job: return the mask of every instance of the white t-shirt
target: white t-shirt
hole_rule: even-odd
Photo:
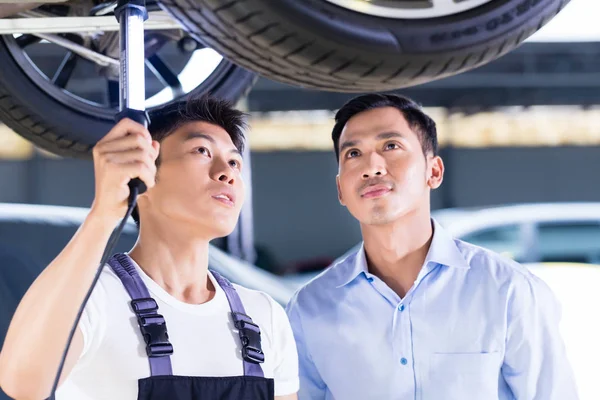
[[[106,266],[87,305],[79,325],[83,333],[84,345],[81,357],[68,378],[57,392],[57,400],[136,400],[138,393],[138,379],[150,377],[150,369],[144,342],[135,316],[129,304],[131,299],[121,282],[110,267]],[[175,299],[148,276],[136,265],[137,270],[159,307],[158,313],[165,317],[170,341],[174,349],[171,359],[173,374],[183,376],[238,376],[243,374],[240,339],[231,319],[229,304],[224,292],[210,273],[209,277],[216,289],[215,297],[207,303],[198,305],[188,304]],[[267,378],[274,378],[276,397],[296,393],[299,388],[297,351],[290,324],[283,308],[267,294],[234,285],[247,313],[260,328],[265,362],[260,364]]]

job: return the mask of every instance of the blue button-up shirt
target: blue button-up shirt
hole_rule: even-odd
[[[402,299],[379,278],[369,273],[363,248],[336,263],[296,293],[287,308],[299,351],[301,388],[299,394],[300,400],[334,399],[341,400],[397,399],[402,400],[488,400],[492,399],[545,400],[576,400],[578,396],[573,375],[559,331],[560,308],[557,301],[547,285],[519,264],[486,250],[452,238],[440,225],[434,222],[434,236],[424,264],[412,288]]]

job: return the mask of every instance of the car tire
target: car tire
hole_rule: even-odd
[[[4,37],[0,37],[0,60],[2,60],[2,70],[0,74],[0,120],[17,133],[45,150],[61,156],[80,158],[91,158],[91,148],[116,124],[109,109],[101,116],[80,100],[74,97],[70,100],[60,102],[45,91],[27,75],[9,50]],[[221,71],[218,77],[211,80],[209,86],[202,88],[202,93],[207,93],[234,102],[246,95],[256,81],[256,75],[225,60],[227,64]],[[189,95],[199,95],[198,88]]]
[[[326,0],[160,0],[162,6],[181,22],[198,39],[236,63],[271,79],[301,87],[342,92],[386,91],[414,85],[460,73],[489,62],[512,50],[551,19],[567,4],[569,0],[492,0],[475,8],[457,14],[427,19],[406,19],[388,18],[362,13],[338,6]]]

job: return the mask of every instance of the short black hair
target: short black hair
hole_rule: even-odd
[[[434,121],[428,115],[424,113],[420,105],[406,97],[388,94],[378,94],[374,93],[359,96],[352,99],[342,106],[335,115],[335,123],[332,133],[332,138],[336,157],[339,163],[339,140],[343,129],[349,120],[354,116],[362,112],[378,108],[389,107],[395,108],[402,112],[410,127],[418,134],[424,155],[430,152],[436,157],[438,154],[438,143],[436,125]]]
[[[222,127],[229,135],[235,147],[243,154],[245,141],[244,132],[247,128],[247,115],[241,111],[236,109],[231,102],[206,95],[185,100],[171,103],[149,112],[150,122],[148,129],[153,139],[160,142],[170,135],[183,124],[200,121],[210,123]],[[131,214],[138,228],[140,221],[137,205]],[[160,163],[160,154],[156,161],[157,168]]]

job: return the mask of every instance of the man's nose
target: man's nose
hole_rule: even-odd
[[[387,171],[385,165],[385,159],[381,155],[376,152],[372,152],[368,157],[368,163],[366,166],[362,176],[365,180],[366,179],[378,176],[383,176],[387,174]]]
[[[233,173],[229,164],[227,161],[215,158],[213,162],[211,174],[211,178],[216,181],[219,181],[230,185],[234,185],[235,179]]]

